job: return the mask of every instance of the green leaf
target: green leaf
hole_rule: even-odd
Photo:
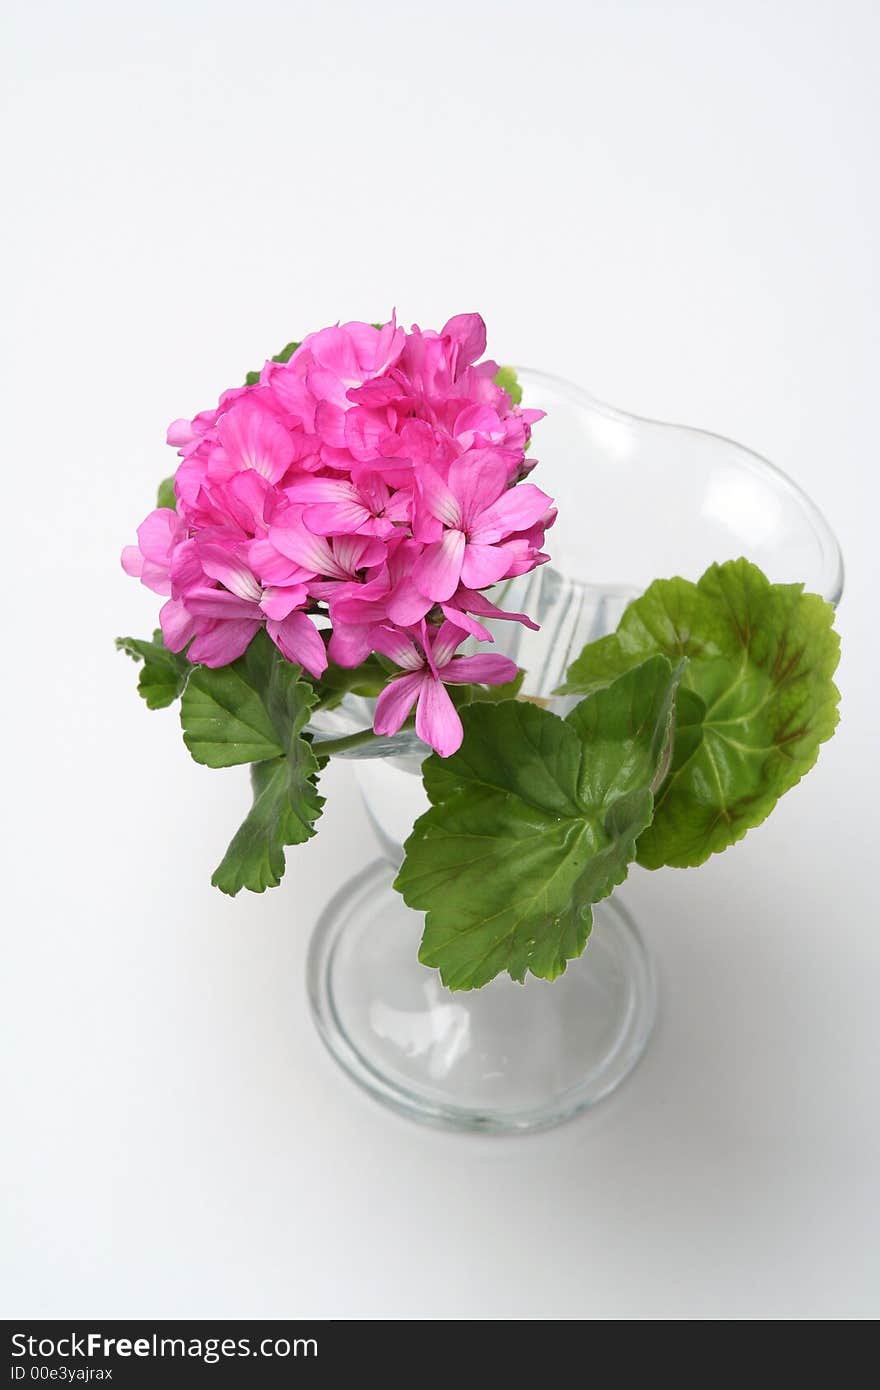
[[[515,369],[509,366],[501,366],[494,379],[495,383],[509,395],[513,404],[518,405],[522,403],[522,389],[519,383]]]
[[[428,912],[419,959],[440,969],[443,982],[452,989],[478,988],[505,969],[517,981],[528,972],[545,979],[555,979],[584,948],[592,923],[591,906],[625,878],[638,836],[651,821],[654,790],[668,763],[673,698],[680,674],[664,657],[657,657],[579,704],[565,720],[529,702],[475,703],[461,711],[465,734],[461,749],[445,761],[433,755],[423,765],[424,785],[433,806],[415,824],[395,886],[411,907]]]
[[[313,823],[320,815],[324,799],[317,793],[315,781],[318,770],[318,762],[308,741],[299,737],[292,741],[290,754],[252,765],[251,774],[254,801],[251,810],[231,842],[223,859],[212,877],[212,884],[232,897],[243,887],[256,893],[278,885],[285,871],[285,846],[302,843],[314,835]]]
[[[116,639],[116,647],[134,659],[144,663],[138,679],[138,691],[150,709],[168,707],[183,691],[190,675],[195,669],[183,653],[171,653],[164,645],[161,630],[157,629],[151,641],[126,637]]]
[[[181,704],[181,717],[184,741],[194,760],[214,769],[266,760],[280,756],[285,750],[283,732],[277,728],[267,705],[267,691],[273,676],[279,681],[272,643],[260,632],[243,656],[229,665],[214,669],[200,666],[190,679]],[[295,688],[300,674],[299,667],[287,665],[288,677]],[[303,682],[306,692],[312,689]]]
[[[281,351],[273,356],[270,360],[277,363],[286,363],[292,356],[301,344],[299,342],[291,341]],[[260,370],[246,372],[245,385],[249,386],[257,384],[260,380],[261,372]]]
[[[157,508],[166,508],[176,511],[176,496],[174,486],[174,474],[161,482],[158,489],[157,496]]]
[[[771,584],[756,566],[743,559],[711,566],[696,584],[680,578],[657,581],[627,608],[616,633],[586,647],[568,671],[564,693],[593,692],[653,653],[688,661],[677,702],[677,733],[670,772],[657,798],[654,820],[639,842],[638,862],[646,868],[695,866],[734,843],[769,816],[779,797],[796,784],[816,761],[821,743],[831,736],[838,721],[838,692],[832,680],[839,656],[839,639],[832,626],[833,609],[818,596],[804,593],[802,584]]]
[[[252,762],[253,806],[230,845],[211,882],[231,896],[244,887],[256,892],[278,884],[285,869],[284,846],[301,843],[312,836],[324,802],[315,785],[320,764],[304,731],[317,698],[313,685],[301,678],[301,668],[286,661],[263,632],[259,632],[243,656],[228,666],[215,669],[199,667],[191,678],[180,706],[185,742],[195,760],[213,768]]]

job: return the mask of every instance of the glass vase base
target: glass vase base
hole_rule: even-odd
[[[637,1063],[650,1035],[656,1013],[656,983],[652,961],[630,916],[618,902],[609,899],[594,906],[594,925],[585,952],[553,983],[528,977],[525,986],[501,976],[480,990],[452,993],[441,984],[438,972],[419,963],[417,956],[423,921],[391,887],[396,870],[383,858],[344,884],[322,914],[310,942],[308,969],[309,998],[316,1023],[327,1048],[349,1075],[375,1098],[417,1121],[445,1128],[490,1133],[521,1133],[554,1126],[590,1107],[616,1089]]]

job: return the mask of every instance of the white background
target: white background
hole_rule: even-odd
[[[878,237],[876,73],[880,12],[874,3],[634,3],[248,3],[27,3],[6,5],[2,49],[4,123],[3,697],[6,1128],[5,1316],[577,1318],[854,1318],[878,1312],[876,782]],[[529,1139],[479,1140],[423,1130],[376,1107],[336,1070],[317,1040],[304,1003],[303,956],[316,913],[340,877],[372,857],[371,838],[346,768],[331,770],[322,829],[276,893],[225,901],[207,880],[248,798],[244,773],[211,773],[188,760],[171,713],[147,713],[112,636],[151,627],[155,600],[120,573],[117,558],[173,460],[162,444],[167,421],[202,408],[290,337],[341,317],[380,318],[396,305],[403,320],[437,327],[454,311],[482,310],[494,355],[555,370],[628,409],[706,426],[749,443],[789,471],[828,513],[846,551],[842,727],[813,774],[757,833],[697,873],[634,874],[625,899],[647,925],[663,978],[663,1016],[648,1057],[614,1099],[566,1128]]]

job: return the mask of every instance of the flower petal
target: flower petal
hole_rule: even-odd
[[[432,466],[425,464],[418,471],[416,475],[421,501],[430,514],[449,527],[457,528],[462,526],[462,512],[456,495],[444,481]]]
[[[476,362],[485,350],[487,338],[485,322],[478,313],[466,313],[454,316],[449,319],[441,331],[440,337],[452,337],[458,348],[458,357],[457,366],[461,368]]]
[[[455,652],[465,639],[467,632],[454,621],[446,620],[439,629],[435,629],[432,644],[432,657],[437,668],[441,668],[450,662]]]
[[[455,684],[475,683],[484,684],[502,684],[512,681],[517,675],[519,668],[515,662],[499,654],[486,653],[454,658],[440,671],[443,682]]]
[[[288,432],[278,419],[249,397],[239,400],[218,419],[217,434],[233,470],[252,469],[274,483],[281,479],[294,458],[294,448]]]
[[[258,620],[261,616],[257,601],[242,598],[224,589],[204,585],[186,592],[185,601],[187,608],[193,615],[203,618],[213,618],[225,620],[242,619]]]
[[[359,499],[357,491],[350,481],[340,478],[306,477],[295,480],[284,489],[285,496],[291,501],[303,503],[312,503],[358,501]]]
[[[373,727],[376,734],[385,735],[393,735],[399,731],[417,700],[427,679],[421,670],[393,678],[380,694],[376,704]]]
[[[358,500],[342,501],[305,506],[303,519],[307,527],[317,535],[326,536],[352,534],[373,520],[371,513]],[[382,526],[383,531],[391,530],[390,526]]]
[[[268,635],[288,660],[302,666],[316,678],[320,678],[327,666],[327,655],[323,640],[308,616],[300,612],[292,612],[282,620],[269,619],[266,624]]]
[[[448,757],[460,747],[463,739],[463,729],[460,718],[441,681],[429,677],[424,679],[418,700],[416,716],[416,730],[418,737],[431,746],[442,757]]]
[[[494,641],[493,636],[485,626],[472,617],[464,610],[457,607],[451,601],[440,605],[444,617],[460,626],[466,633],[479,641]]]
[[[269,538],[251,541],[246,547],[249,564],[263,585],[285,585],[304,582],[313,578],[318,571],[312,566],[303,566],[279,551]],[[310,537],[319,545],[324,543],[317,538]]]
[[[458,586],[462,571],[462,563],[465,552],[465,536],[461,530],[448,530],[441,541],[428,545],[415,563],[412,573],[413,581],[421,593],[435,601],[443,601],[451,597]]]
[[[328,649],[329,658],[340,667],[350,668],[360,665],[373,650],[372,636],[375,626],[368,623],[362,624],[350,624],[334,622],[333,630]]]
[[[392,622],[400,626],[407,627],[419,622],[428,612],[433,604],[433,600],[420,593],[411,577],[407,576],[396,584],[385,600],[385,609]]]
[[[271,586],[266,588],[263,593],[260,605],[262,611],[269,619],[282,620],[297,608],[302,606],[308,597],[308,590],[305,584],[288,586]]]
[[[179,532],[186,535],[176,512],[168,508],[158,508],[149,514],[137,529],[138,545],[145,558],[158,564],[168,566],[174,541]]]
[[[341,578],[345,576],[334,560],[333,553],[327,539],[317,536],[306,527],[294,508],[281,514],[269,529],[268,538],[270,544],[283,555],[314,575]]]
[[[246,650],[259,628],[260,623],[246,620],[232,620],[213,623],[195,638],[187,654],[191,661],[213,668],[224,666],[237,659]]]
[[[540,625],[531,620],[525,613],[506,611],[494,604],[482,593],[462,587],[451,601],[455,606],[469,613],[492,619],[517,621],[534,631],[540,631]],[[453,614],[446,614],[454,621],[457,620]]]
[[[408,636],[395,627],[383,624],[374,629],[372,636],[373,650],[387,656],[402,668],[412,671],[420,669],[424,664],[422,656]]]
[[[197,622],[179,599],[169,599],[160,610],[159,619],[165,645],[173,652],[180,652],[194,636],[198,628]]]
[[[465,549],[461,569],[461,579],[466,587],[476,589],[487,587],[497,582],[507,574],[510,564],[510,557],[505,551],[490,545],[469,543]]]
[[[503,494],[510,481],[510,469],[506,460],[490,450],[470,450],[452,463],[449,470],[449,485],[459,501],[463,518],[463,526],[470,531],[479,523],[481,514]]]
[[[144,557],[139,547],[131,545],[123,549],[121,557],[121,563],[125,573],[132,577],[140,578],[143,572],[144,564]]]
[[[534,484],[524,483],[509,489],[490,507],[481,513],[471,530],[471,535],[477,543],[490,544],[499,541],[515,532],[525,531],[538,522],[552,504],[552,499]]]
[[[232,593],[243,599],[253,602],[259,602],[262,594],[261,587],[251,570],[228,549],[224,545],[207,542],[198,545],[198,554],[204,572],[207,576],[220,582]]]

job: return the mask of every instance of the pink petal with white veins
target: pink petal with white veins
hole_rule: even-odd
[[[373,649],[387,656],[403,669],[414,671],[424,666],[423,658],[413,643],[402,631],[389,626],[383,625],[376,628],[372,635]]]
[[[218,421],[217,433],[229,461],[235,470],[252,468],[273,483],[280,480],[293,460],[294,452],[289,433],[273,415],[249,399],[237,401]]]
[[[371,567],[382,563],[386,559],[387,548],[381,540],[360,535],[343,535],[335,538],[333,542],[333,553],[340,569],[348,575],[353,575],[358,569]]]
[[[449,527],[458,528],[462,523],[462,512],[457,497],[436,471],[428,464],[418,470],[417,479],[421,502],[433,516]]]
[[[552,499],[533,484],[525,483],[509,489],[490,507],[482,512],[470,534],[477,543],[491,544],[501,540],[515,532],[526,531],[541,519],[552,503]]]
[[[451,660],[455,652],[465,639],[466,634],[464,630],[453,621],[446,620],[435,633],[432,644],[432,655],[434,664],[438,669],[447,665]]]
[[[328,478],[311,476],[294,480],[284,490],[285,496],[291,501],[299,503],[313,503],[355,501],[359,500],[359,494],[350,481],[340,478]]]
[[[420,695],[426,679],[421,671],[392,679],[379,695],[376,705],[373,728],[375,733],[381,735],[392,735],[397,733],[407,718]]]
[[[422,688],[418,700],[416,716],[416,730],[418,737],[431,746],[442,757],[448,757],[460,747],[463,739],[463,730],[460,718],[447,692],[439,680],[428,678],[423,680]]]
[[[490,450],[472,450],[454,461],[449,470],[449,486],[459,500],[465,528],[469,528],[478,522],[482,512],[499,498],[507,487],[509,480],[509,467],[505,460]]]
[[[357,533],[361,528],[369,528],[365,533],[369,534],[378,529],[382,534],[391,530],[390,523],[379,523],[375,529],[372,525],[374,519],[369,510],[356,500],[344,502],[329,502],[306,506],[303,513],[304,524],[316,535],[329,536]]]
[[[331,547],[325,538],[317,536],[305,526],[301,519],[292,508],[289,513],[284,513],[278,521],[270,527],[268,538],[270,543],[282,554],[316,575],[331,577],[344,577],[334,558]]]
[[[221,583],[232,593],[243,599],[253,602],[260,602],[262,589],[252,571],[232,553],[220,544],[199,544],[198,554],[205,574]]]
[[[233,619],[260,619],[260,611],[257,602],[244,599],[224,589],[204,586],[187,592],[185,599],[186,606],[192,614],[201,618]]]
[[[462,571],[462,562],[465,555],[465,536],[461,530],[448,530],[441,541],[427,546],[413,567],[412,578],[419,591],[435,601],[443,601],[451,597],[458,586]]]
[[[280,552],[269,539],[254,540],[246,545],[248,563],[263,585],[288,585],[294,583],[303,583],[313,578],[317,571],[312,567],[303,566]]]

